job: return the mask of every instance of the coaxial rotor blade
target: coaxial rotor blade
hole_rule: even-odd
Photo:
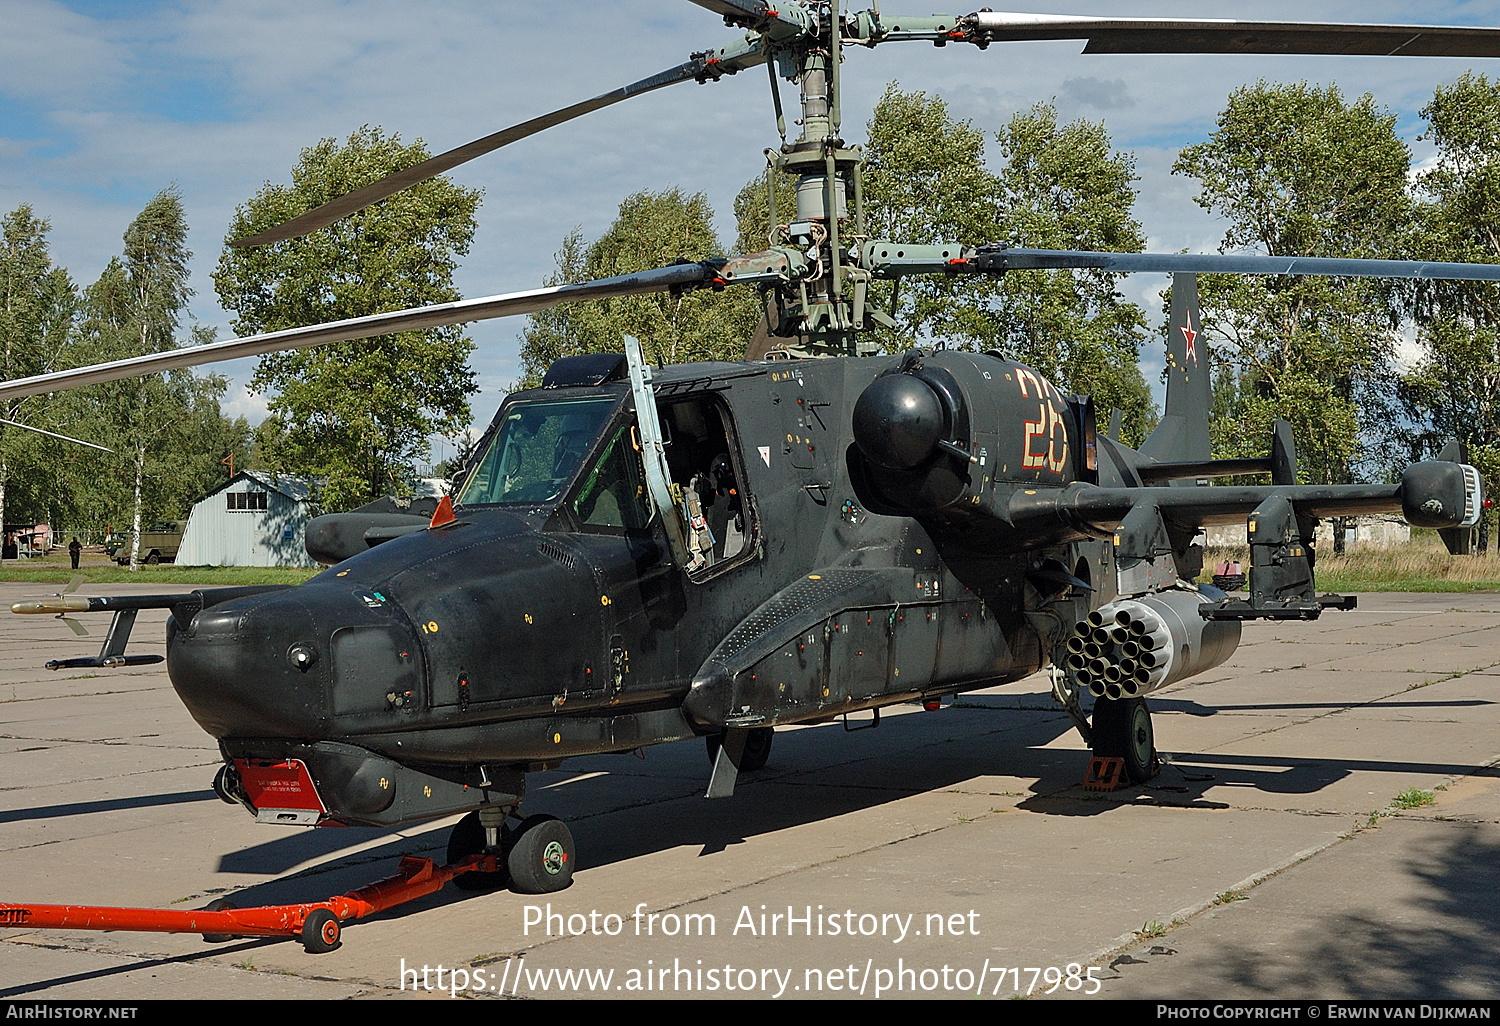
[[[1500,281],[1500,263],[1493,264],[1237,254],[1175,254],[1121,253],[997,247],[970,249],[953,246],[913,246],[884,241],[867,242],[861,249],[861,266],[882,278],[934,273],[1003,273],[1007,271],[1084,269],[1120,273],[1151,272],[1204,274],[1301,275],[1457,280]]]
[[[989,251],[981,250],[973,258],[981,270],[1062,269],[1094,269],[1117,272],[1232,273],[1260,275],[1302,275],[1500,281],[1500,264],[1490,264],[1345,258],[1289,257],[1242,254],[1122,254],[1013,248]]]
[[[1478,57],[1500,56],[1500,29],[1459,26],[1276,22],[1259,22],[1216,19],[1111,18],[984,11],[958,19],[951,39],[976,42],[1063,39],[1087,39],[1084,53],[1223,53],[1376,55]],[[899,25],[902,19],[886,16],[882,20],[885,25]]]
[[[806,10],[795,4],[774,5],[763,0],[690,0],[688,1],[722,16],[727,24],[765,33],[776,43],[805,34],[815,27],[815,23]]]
[[[969,15],[893,16],[861,16],[848,22],[849,41],[873,45],[888,41],[970,42],[983,47],[993,42],[1086,39],[1085,53],[1236,53],[1481,57],[1500,56],[1500,29],[1454,26],[1289,22],[1258,22],[1216,19],[1115,18],[983,11]]]
[[[691,60],[653,76],[491,134],[448,151],[362,187],[267,230],[228,242],[231,247],[259,246],[302,236],[489,152],[610,105],[684,81],[706,82],[762,63],[759,41],[743,41],[736,45],[695,55]]]
[[[74,443],[106,452],[113,453],[112,449],[65,435],[49,431],[0,417],[0,424],[16,427],[47,436]]]
[[[776,14],[765,0],[688,0],[692,3],[718,14],[727,19],[746,20],[758,22]]]
[[[0,401],[273,352],[536,312],[571,302],[746,283],[780,281],[783,275],[774,268],[785,267],[785,258],[753,254],[747,257],[720,258],[699,263],[686,263],[598,280],[370,315],[151,354],[0,383]]]

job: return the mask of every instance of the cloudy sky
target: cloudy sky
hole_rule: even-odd
[[[685,0],[470,0],[180,0],[3,0],[0,4],[0,210],[28,203],[51,221],[53,258],[84,285],[120,250],[122,231],[146,201],[170,183],[180,187],[192,228],[194,317],[228,337],[230,317],[217,304],[209,277],[233,209],[268,181],[283,183],[301,148],[370,123],[441,150],[675,65],[695,50],[722,45],[736,33]],[[992,131],[1033,102],[1053,98],[1064,116],[1105,120],[1117,146],[1134,152],[1141,179],[1137,211],[1155,250],[1214,251],[1222,229],[1193,203],[1193,184],[1169,173],[1179,147],[1206,138],[1230,91],[1258,79],[1336,83],[1351,97],[1367,91],[1400,115],[1399,130],[1422,159],[1420,110],[1436,88],[1470,68],[1500,75],[1500,60],[1222,56],[1083,56],[1076,42],[966,46],[904,44],[852,50],[845,73],[845,137],[859,142],[870,108],[888,81],[944,95],[955,114]],[[592,237],[607,227],[621,198],[635,190],[675,185],[708,193],[727,237],[736,190],[763,166],[762,149],[776,140],[765,75],[758,71],[705,86],[682,84],[574,121],[458,169],[456,180],[485,190],[476,245],[459,272],[459,288],[470,297],[534,288],[549,273],[561,238],[576,226]],[[1500,2],[1207,2],[1082,0],[1022,6],[1036,12],[1500,26]],[[519,320],[472,325],[481,392],[474,402],[476,421],[486,422],[516,374]],[[251,361],[226,366],[235,381],[226,407],[259,420],[265,400],[245,393]],[[1141,275],[1125,287],[1154,314],[1163,278]],[[884,13],[928,13],[932,0],[881,0]]]

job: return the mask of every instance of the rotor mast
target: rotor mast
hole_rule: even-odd
[[[779,314],[772,326],[773,333],[788,339],[784,348],[795,356],[844,356],[874,350],[874,344],[859,342],[859,333],[873,326],[865,303],[870,275],[850,259],[849,243],[865,233],[861,173],[865,157],[863,147],[847,145],[841,137],[840,71],[843,31],[842,19],[833,3],[799,4],[806,16],[804,33],[778,45],[769,41],[776,68],[799,83],[802,114],[798,139],[767,152],[771,180],[781,173],[795,176],[795,218],[787,225],[778,224],[774,199],[771,205],[772,245],[797,251],[807,268],[797,280],[782,287],[775,301]]]

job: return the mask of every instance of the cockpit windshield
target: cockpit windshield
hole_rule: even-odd
[[[489,448],[468,478],[457,500],[460,505],[512,503],[547,503],[558,498],[619,401],[619,396],[519,403],[509,409]]]

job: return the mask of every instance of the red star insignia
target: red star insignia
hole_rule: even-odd
[[[1195,365],[1199,362],[1195,350],[1195,342],[1198,332],[1193,329],[1191,323],[1191,312],[1189,311],[1187,315],[1187,324],[1180,328],[1184,336],[1186,344],[1185,355],[1185,359],[1191,359]]]

